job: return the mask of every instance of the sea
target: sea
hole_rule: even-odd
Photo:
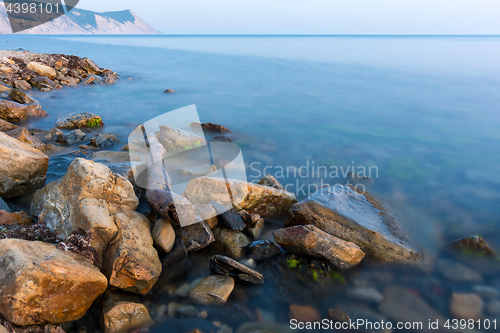
[[[396,214],[415,245],[431,257],[437,257],[449,241],[478,234],[493,245],[500,246],[500,59],[500,36],[479,36],[251,35],[91,35],[0,35],[1,49],[51,53],[72,54],[92,59],[100,66],[116,71],[122,79],[114,85],[95,85],[32,93],[50,116],[31,120],[24,125],[30,128],[51,129],[58,118],[72,112],[91,112],[101,116],[106,125],[99,131],[115,134],[121,142],[113,150],[118,150],[127,142],[129,134],[136,126],[164,113],[194,104],[202,122],[214,122],[232,130],[235,143],[241,148],[249,181],[257,181],[266,173],[272,174],[301,200],[326,184],[333,186],[351,181],[386,203]],[[70,155],[51,158],[47,181],[62,178],[71,159]],[[448,298],[443,296],[442,305],[435,299],[426,301],[447,315]],[[430,273],[448,293],[454,291],[438,273]],[[331,303],[320,310],[347,302],[345,296],[331,296]],[[486,286],[499,283],[499,274],[493,274],[485,279]],[[369,274],[381,268],[363,267],[360,274]],[[403,279],[405,272],[392,272],[396,280]],[[276,313],[277,322],[286,322],[286,315]],[[465,284],[458,287],[468,291],[473,285]],[[358,174],[359,178],[352,179],[350,172]],[[348,277],[346,289],[353,286]],[[165,89],[173,89],[175,93],[165,93]]]

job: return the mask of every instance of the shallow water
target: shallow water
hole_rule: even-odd
[[[201,120],[223,124],[235,132],[247,166],[247,177],[251,180],[259,179],[265,167],[301,199],[322,183],[345,183],[345,174],[370,169],[374,184],[366,184],[369,191],[390,204],[398,213],[415,243],[434,255],[449,241],[459,237],[479,234],[495,245],[500,241],[500,131],[500,64],[498,60],[500,37],[438,37],[252,36],[153,36],[148,37],[38,36],[2,35],[0,39],[3,49],[21,48],[36,52],[75,54],[93,59],[101,66],[112,69],[122,76],[120,83],[110,86],[91,86],[65,89],[48,93],[34,93],[50,117],[30,121],[26,126],[44,129],[52,128],[57,118],[70,112],[92,112],[100,115],[106,125],[102,131],[116,134],[123,144],[134,127],[158,115],[187,105],[196,104]],[[60,157],[51,159],[48,182],[62,176],[70,159]],[[376,275],[378,269],[362,267],[359,274]],[[396,270],[392,279],[410,279],[413,285],[419,284]],[[163,94],[166,88],[174,89],[177,93]],[[303,169],[294,177],[293,168]],[[492,284],[496,274],[487,282]]]

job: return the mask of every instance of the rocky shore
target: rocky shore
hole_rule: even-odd
[[[127,151],[116,152],[104,150],[119,143],[113,134],[92,132],[105,122],[97,113],[71,113],[58,119],[50,131],[17,127],[16,122],[46,115],[39,103],[27,93],[35,88],[43,92],[79,84],[114,83],[118,78],[116,73],[99,67],[88,58],[1,50],[2,96],[0,104],[0,332],[102,332],[106,333],[160,331],[166,323],[180,332],[252,333],[290,331],[289,320],[345,322],[354,319],[403,321],[430,320],[452,318],[474,320],[493,318],[500,315],[500,281],[494,277],[500,270],[495,250],[480,237],[469,237],[450,243],[436,258],[416,248],[405,231],[401,220],[381,201],[348,185],[334,188],[324,187],[300,202],[270,174],[256,184],[206,176],[227,162],[221,161],[196,170],[183,168],[175,171],[192,177],[184,193],[173,193],[162,162],[166,154],[202,144],[206,140],[175,128],[162,126],[155,137],[148,137],[149,156],[145,162]],[[46,183],[48,161],[70,143],[81,144],[62,178]],[[204,123],[201,127],[222,137],[232,131],[218,124]],[[133,172],[138,168],[147,169],[147,190],[138,185]],[[225,206],[216,190],[226,192],[231,189],[232,206]],[[28,210],[13,204],[13,199],[22,197],[29,201]],[[341,302],[331,300],[329,295],[340,295]],[[396,281],[395,272],[405,279]],[[180,219],[191,225],[181,226]],[[132,149],[130,143],[121,150]]]

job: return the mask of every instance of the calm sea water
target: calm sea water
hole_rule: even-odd
[[[196,103],[201,120],[223,124],[234,131],[248,167],[248,179],[256,179],[267,165],[267,171],[282,176],[279,180],[303,199],[318,183],[345,183],[342,171],[359,171],[370,166],[374,183],[367,186],[369,191],[390,204],[399,214],[415,243],[431,252],[436,252],[448,241],[458,237],[479,234],[494,244],[500,241],[500,63],[500,37],[490,36],[414,37],[347,36],[99,36],[0,36],[1,49],[24,49],[37,52],[74,54],[91,58],[101,66],[118,72],[123,80],[112,86],[92,86],[35,94],[51,117],[33,121],[28,126],[44,129],[52,128],[57,118],[70,112],[91,112],[101,115],[106,125],[102,131],[114,133],[125,143],[129,132],[137,125],[165,112]],[[58,179],[65,171],[64,166],[52,161],[49,180]],[[304,177],[282,174],[281,170],[291,166],[302,167]],[[328,175],[316,176],[319,166],[329,169]],[[175,89],[175,94],[162,93],[167,88]],[[339,168],[339,179],[329,172]]]

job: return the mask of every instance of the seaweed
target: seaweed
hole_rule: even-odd
[[[93,233],[89,230],[86,231],[80,228],[71,233],[66,242],[60,242],[57,246],[60,250],[69,252],[73,252],[81,255],[95,262],[99,262],[100,258],[98,252],[93,248],[91,244],[94,239]]]

